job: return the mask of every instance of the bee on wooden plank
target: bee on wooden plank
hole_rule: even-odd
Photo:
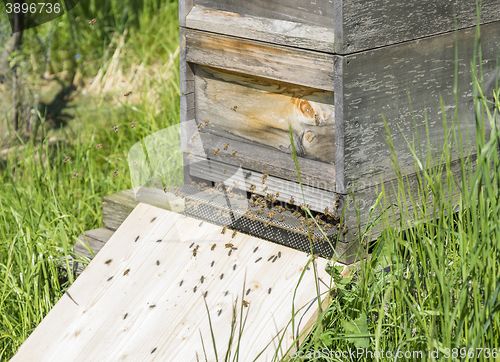
[[[335,201],[338,201],[340,199],[340,195],[338,193],[334,198]]]
[[[227,169],[224,169],[223,172],[223,174],[226,174],[227,173]]]
[[[285,221],[285,217],[283,216],[281,216],[279,220],[280,222],[284,222]]]
[[[251,184],[249,188],[249,189],[251,192],[255,191],[256,187],[255,185]]]
[[[232,107],[231,106],[231,110],[235,111],[236,113],[237,109],[237,106],[236,105]]]
[[[130,91],[126,93],[125,92],[124,96],[127,97],[131,95],[132,93],[132,91]]]
[[[237,152],[238,151],[235,151],[231,153],[231,156],[234,157],[236,156]]]
[[[281,258],[281,251],[279,251],[278,254],[278,258]]]
[[[227,151],[229,146],[229,144],[226,144],[223,149]]]
[[[126,269],[123,274],[125,276],[129,274],[130,270],[131,269]]]
[[[329,210],[327,206],[324,210],[324,214],[328,215],[328,210]]]
[[[248,307],[250,303],[245,300],[244,299],[242,303],[243,307]]]
[[[78,172],[75,172],[72,177],[72,179],[74,179],[78,176]]]
[[[225,234],[226,230],[227,230],[227,226],[224,226],[222,229],[221,234]]]
[[[113,177],[116,177],[119,171],[117,168],[113,173]]]
[[[292,196],[289,201],[289,204],[294,205],[295,200],[294,200],[293,196]]]
[[[343,230],[342,229],[343,234],[346,234],[348,231],[348,227],[344,225]]]
[[[250,219],[254,220],[256,218],[256,214],[252,214],[250,217]]]
[[[236,188],[239,188],[239,186],[238,182],[234,181],[233,183]]]
[[[201,131],[203,124],[202,125],[201,123],[197,125],[198,131]]]
[[[198,136],[200,135],[196,134],[191,138],[191,143],[193,144],[198,140]]]
[[[268,220],[268,222],[267,220],[264,226],[266,229],[271,223],[272,222]]]
[[[134,122],[131,122],[130,126],[131,128],[135,128],[135,126],[137,122],[136,121],[132,121]]]
[[[220,151],[220,149],[216,149],[214,153],[214,155],[217,155]]]
[[[118,125],[114,125],[113,129],[116,134],[118,131]]]
[[[197,251],[197,248],[195,248],[194,250],[193,248],[192,255],[194,257],[196,257],[198,249]]]
[[[275,197],[278,198],[280,194],[281,193],[277,192],[276,193]]]
[[[213,244],[211,247],[211,251],[212,251],[216,248],[216,244]]]
[[[109,260],[105,261],[105,264],[108,265],[112,262],[112,259],[107,259]]]
[[[71,158],[72,157],[68,156],[67,157],[63,159],[63,163],[64,163],[68,162]]]
[[[268,176],[268,174],[264,174],[262,178],[262,184],[264,184]]]
[[[233,238],[237,235],[237,231],[235,230],[234,230],[231,237]]]
[[[188,156],[188,160],[192,160],[194,156],[192,155],[194,154],[189,154]]]
[[[208,126],[210,122],[211,121],[207,120],[205,122],[205,126]]]
[[[99,144],[97,144],[95,148],[98,149],[99,149],[103,148],[103,144],[101,143]]]
[[[268,189],[267,185],[263,190],[263,192],[266,192]]]
[[[270,211],[268,215],[269,218],[273,219],[274,215],[274,212],[272,211]]]
[[[96,23],[97,19],[98,18],[92,18],[94,19],[90,20],[88,24],[91,26],[92,26]]]
[[[225,248],[230,248],[231,250],[234,246],[234,244],[230,243],[226,243],[225,246]]]

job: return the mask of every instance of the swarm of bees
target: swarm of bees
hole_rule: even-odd
[[[91,26],[92,26],[96,23],[97,19],[96,18],[92,18],[94,19],[90,20],[88,24]]]
[[[125,92],[124,96],[127,97],[131,95],[132,93],[132,91],[130,91],[126,93]]]

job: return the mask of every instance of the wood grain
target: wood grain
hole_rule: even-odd
[[[192,9],[193,7],[193,0],[179,0],[179,24],[182,28],[186,26],[186,18]]]
[[[455,34],[451,33],[343,57],[344,146],[344,172],[346,187],[353,186],[357,190],[395,178],[391,161],[383,115],[388,123],[399,164],[403,172],[413,173],[415,163],[404,137],[408,140],[411,146],[415,141],[418,156],[420,146],[424,156],[430,151],[433,159],[438,159],[437,151],[443,148],[444,134],[440,97],[444,104],[450,130],[455,109],[454,86],[455,44]],[[460,121],[456,127],[460,129],[464,142],[464,152],[475,150],[475,120],[470,67],[474,46],[474,28],[458,31],[458,106]],[[500,45],[500,21],[481,26],[483,90],[486,97],[491,98],[496,78],[500,73],[500,67],[497,61]],[[420,141],[417,141],[408,92],[411,100]],[[429,120],[429,144],[426,138],[425,117]],[[336,114],[336,132],[340,134],[342,125]],[[487,135],[489,132],[489,122],[485,121]],[[334,95],[341,97],[340,91],[336,90]],[[454,147],[455,160],[458,147]],[[337,162],[337,170],[341,167]]]
[[[210,119],[209,129],[215,134],[242,141],[249,140],[269,146],[287,153],[291,153],[289,125],[292,126],[296,151],[299,156],[333,164],[335,157],[334,93],[325,91],[227,71],[196,65],[195,88],[196,118],[199,123]]]
[[[248,40],[187,29],[186,34],[186,61],[194,63],[267,78],[322,90],[333,91],[333,59],[329,54],[292,48]]]
[[[99,228],[97,229],[89,230],[85,232],[79,236],[80,243],[76,242],[73,250],[76,254],[86,256],[84,257],[93,258],[92,254],[86,249],[89,247],[95,256],[102,248],[106,242],[110,239],[114,232],[115,231],[105,228]],[[80,244],[83,243],[84,245]]]
[[[200,30],[218,33],[231,36],[244,38],[292,47],[319,51],[333,53],[334,34],[329,27],[322,26],[317,23],[306,24],[295,19],[293,21],[259,16],[250,15],[238,12],[224,11],[197,5],[192,10],[186,20],[186,26],[190,28]]]
[[[203,356],[200,334],[206,346],[212,346],[209,315],[219,356],[226,352],[234,306],[239,320],[240,307],[248,317],[243,330],[239,348],[240,354],[253,359],[264,350],[258,361],[269,360],[276,351],[278,338],[283,337],[281,345],[284,352],[292,345],[295,336],[311,325],[310,321],[328,290],[318,277],[327,285],[333,285],[325,269],[327,261],[321,258],[315,261],[316,274],[312,267],[305,269],[309,258],[304,253],[245,235],[221,235],[221,228],[206,223],[198,227],[199,221],[147,205],[139,204],[75,282],[41,323],[20,348],[12,361],[149,361],[153,360],[196,361],[196,355]],[[292,302],[296,313],[295,331],[288,324],[291,318]],[[225,244],[230,242],[237,248],[229,255]],[[209,361],[214,360],[213,348],[206,348]],[[190,247],[193,243],[199,245],[196,256]],[[248,307],[241,307],[242,299],[250,303]],[[273,263],[268,256],[277,256],[279,251],[280,255]],[[316,301],[316,286],[320,292],[320,300]]]

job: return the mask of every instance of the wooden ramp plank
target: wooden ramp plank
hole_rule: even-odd
[[[97,229],[89,230],[80,235],[79,238],[83,244],[88,245],[95,255],[100,251],[106,242],[110,239],[114,232],[115,231],[105,228],[99,228]],[[73,250],[76,254],[85,256],[92,259],[92,256],[85,246],[79,243],[76,243]]]
[[[231,230],[222,235],[220,227],[142,203],[137,206],[71,287],[21,347],[12,361],[187,361],[204,360],[201,337],[206,348],[208,361],[215,361],[208,316],[203,297],[205,292],[219,358],[226,354],[235,300],[238,320],[242,308],[244,317],[248,313],[239,349],[241,361],[251,361],[265,349],[257,361],[270,361],[276,351],[280,337],[284,334],[281,351],[285,351],[293,344],[293,335],[309,326],[317,311],[316,286],[326,297],[328,288],[316,279],[314,268],[304,269],[309,259],[305,253],[239,233],[233,239]],[[318,277],[328,285],[332,283],[325,270],[327,260],[317,259],[315,263]],[[295,333],[290,326],[292,303],[299,312],[295,319]],[[241,307],[242,297],[251,304],[247,308]],[[225,247],[228,242],[234,244],[234,250]],[[195,257],[192,250],[199,245]],[[234,338],[237,342],[239,324]],[[303,280],[298,284],[302,272]]]

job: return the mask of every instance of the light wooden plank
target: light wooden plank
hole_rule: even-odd
[[[205,223],[199,227],[199,221],[140,203],[132,213],[70,288],[69,293],[76,303],[65,294],[21,347],[12,361],[149,361],[153,360],[196,361],[196,353],[203,360],[200,331],[205,343],[209,361],[214,360],[207,312],[204,304],[203,293],[208,291],[206,298],[219,355],[223,354],[228,343],[233,304],[243,298],[251,304],[242,310],[248,314],[240,345],[240,355],[253,358],[270,343],[269,347],[257,361],[269,360],[275,351],[277,343],[276,336],[284,333],[282,349],[286,350],[292,344],[294,335],[308,323],[301,323],[297,332],[286,326],[291,318],[291,307],[296,285],[302,272],[304,276],[294,300],[298,320],[309,321],[316,311],[316,282],[324,298],[328,289],[322,283],[318,282],[312,269],[304,271],[308,258],[304,253],[238,233],[233,239],[229,232],[222,236],[221,228]],[[326,259],[315,260],[318,275],[327,285],[331,285],[331,279],[325,271]],[[223,246],[231,241],[237,249],[228,256],[228,249]],[[190,246],[193,242],[200,246],[195,257]],[[278,256],[279,251],[281,256],[269,261],[269,256]]]
[[[219,33],[231,36],[244,38],[299,48],[332,53],[333,51],[334,35],[331,28],[315,24],[306,24],[296,21],[283,20],[218,10],[202,6],[194,6],[186,21],[186,26],[193,29]]]
[[[344,171],[346,187],[357,182],[360,189],[379,184],[381,179],[388,180],[395,178],[390,156],[390,149],[386,140],[387,135],[382,116],[387,120],[398,160],[403,172],[414,173],[414,161],[404,137],[411,143],[415,142],[418,156],[422,147],[424,159],[429,149],[435,159],[437,150],[443,148],[444,134],[440,97],[443,101],[450,130],[455,110],[454,81],[455,55],[455,33],[450,33],[345,57],[343,66],[344,140],[345,150]],[[458,31],[458,108],[460,121],[457,126],[462,132],[464,153],[475,151],[475,120],[470,68],[474,49],[475,28]],[[485,97],[492,98],[495,81],[500,71],[500,65],[497,61],[500,44],[500,21],[481,26],[483,89]],[[420,140],[418,145],[407,91],[410,95]],[[426,140],[425,117],[429,120],[430,144]],[[341,131],[341,123],[336,113],[336,129],[338,135]],[[489,135],[489,121],[484,124]],[[341,97],[340,91],[336,90],[334,95]],[[453,157],[458,158],[456,146]]]
[[[186,61],[194,63],[267,78],[333,92],[333,58],[328,54],[306,50],[297,49],[215,34],[201,31],[186,30]]]
[[[195,72],[195,90],[196,118],[200,123],[210,119],[209,129],[214,134],[242,141],[248,140],[266,145],[287,153],[291,153],[289,125],[292,126],[296,151],[299,156],[333,164],[335,157],[335,139],[334,98],[333,92],[310,88],[242,74],[197,65]]]

